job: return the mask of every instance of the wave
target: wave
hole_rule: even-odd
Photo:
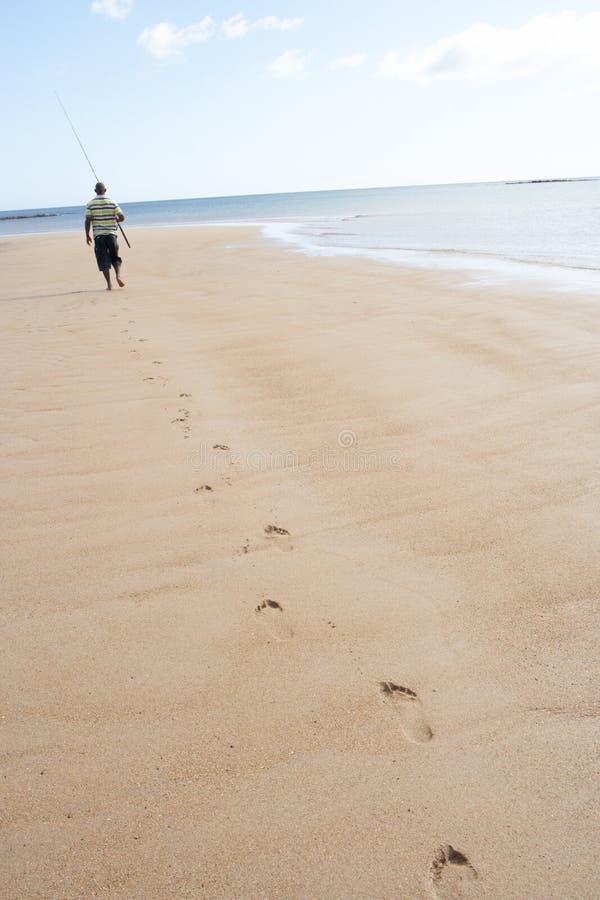
[[[482,283],[501,283],[532,279],[544,283],[548,288],[562,290],[587,290],[595,294],[600,290],[599,267],[589,264],[521,256],[487,250],[441,246],[410,246],[394,243],[381,244],[376,246],[359,243],[360,235],[339,232],[337,236],[348,236],[355,239],[350,243],[322,240],[335,236],[335,233],[311,230],[306,222],[262,223],[262,232],[265,237],[277,240],[295,247],[299,252],[321,256],[360,256],[397,265],[412,266],[439,269],[460,270]]]
[[[392,252],[435,254],[464,257],[474,257],[520,264],[581,271],[600,272],[600,267],[588,265],[569,263],[529,257],[510,256],[505,254],[466,248],[435,247],[386,246],[382,245],[375,247],[357,247],[356,249],[376,252],[380,250]]]

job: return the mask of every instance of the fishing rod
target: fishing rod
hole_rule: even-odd
[[[92,164],[66,109],[63,104],[57,91],[54,91],[56,97],[70,126],[90,168],[97,182],[101,182],[96,173]],[[117,222],[118,227],[128,247],[131,249],[131,246],[123,229],[120,223]]]

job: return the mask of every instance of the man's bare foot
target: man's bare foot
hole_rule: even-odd
[[[117,282],[120,288],[125,286],[125,282],[118,277],[117,278]]]
[[[107,291],[111,291],[112,289],[112,285],[109,284],[106,289]]]

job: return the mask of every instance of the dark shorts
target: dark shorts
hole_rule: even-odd
[[[111,234],[99,235],[94,238],[94,246],[95,254],[99,270],[104,271],[109,270],[112,265],[115,269],[121,265],[121,259],[118,255],[118,244],[116,236]]]

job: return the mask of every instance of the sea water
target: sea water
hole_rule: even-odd
[[[116,197],[126,214],[128,231],[134,231],[136,226],[173,226],[223,224],[255,224],[261,226],[265,235],[306,253],[362,255],[398,264],[464,270],[477,280],[540,279],[560,289],[600,289],[600,179],[534,183],[493,183],[397,187],[138,202],[129,203]],[[83,229],[83,205],[75,207],[0,212],[0,236]],[[26,218],[1,218],[5,216],[29,216]],[[28,217],[44,213],[43,218]]]

